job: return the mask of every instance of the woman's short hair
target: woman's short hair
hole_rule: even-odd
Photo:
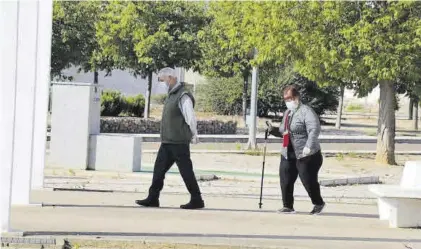
[[[292,96],[295,97],[300,97],[300,94],[298,86],[294,84],[290,85],[289,85],[284,88],[283,91],[284,94],[290,91]]]

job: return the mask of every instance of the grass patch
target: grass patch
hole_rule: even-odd
[[[364,133],[365,135],[370,136],[377,136],[377,131],[375,130],[365,130]]]
[[[355,152],[351,152],[347,154],[348,157],[353,158],[358,158],[358,156]]]
[[[335,157],[337,161],[343,161],[344,159],[344,154],[342,153],[337,153]]]
[[[246,150],[244,154],[246,155],[255,156],[259,156],[263,155],[263,151],[259,149],[248,149],[250,150]]]
[[[68,171],[71,176],[75,176],[76,174],[74,170],[70,169]]]
[[[346,108],[346,111],[351,112],[355,112],[364,110],[364,109],[363,105],[359,104],[348,104]]]
[[[242,147],[240,143],[237,142],[235,145],[236,150],[241,150]]]

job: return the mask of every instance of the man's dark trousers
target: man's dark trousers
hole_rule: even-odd
[[[283,203],[284,207],[293,208],[294,200],[293,194],[294,190],[294,185],[298,176],[300,176],[301,181],[304,186],[314,205],[322,205],[324,202],[321,196],[320,190],[320,186],[318,182],[318,173],[322,165],[323,161],[323,157],[320,151],[310,156],[305,157],[300,159],[291,158],[287,159],[282,156],[279,170]]]
[[[202,200],[201,195],[200,189],[197,182],[193,169],[192,162],[190,158],[190,144],[175,144],[163,143],[160,147],[158,153],[155,163],[154,168],[153,177],[151,186],[149,190],[149,198],[158,199],[160,193],[163,188],[164,183],[165,175],[170,168],[175,162],[177,164],[179,171],[188,190],[191,195],[192,200]]]

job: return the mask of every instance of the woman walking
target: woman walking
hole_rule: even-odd
[[[291,85],[284,88],[284,99],[288,109],[284,113],[283,119],[280,128],[269,126],[269,133],[277,137],[283,137],[283,141],[281,153],[281,160],[279,172],[280,176],[280,181],[283,203],[283,208],[278,211],[281,213],[295,213],[294,206],[294,199],[293,194],[295,181],[299,176],[314,206],[310,214],[319,214],[325,208],[325,203],[321,197],[320,188],[318,181],[318,174],[323,162],[320,145],[318,137],[320,133],[321,129],[319,118],[311,107],[302,103],[300,99],[300,95],[296,86]]]

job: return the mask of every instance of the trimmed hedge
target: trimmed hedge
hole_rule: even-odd
[[[144,112],[145,104],[145,99],[142,94],[134,96],[126,96],[122,95],[119,91],[111,90],[106,90],[102,92],[101,99],[101,116],[114,117],[123,116],[127,116],[142,117]]]

